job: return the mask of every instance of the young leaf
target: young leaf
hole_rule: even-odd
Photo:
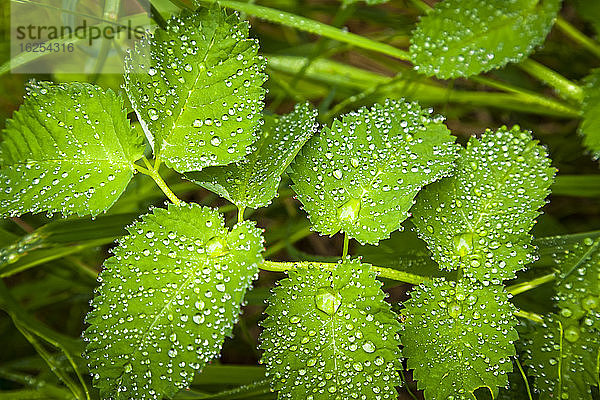
[[[228,15],[215,4],[209,9],[203,9],[194,14],[171,18],[165,30],[158,30],[136,45],[135,49],[126,59],[125,87],[147,137],[153,146],[157,158],[164,160],[167,165],[180,172],[196,171],[208,166],[224,165],[240,159],[248,152],[256,138],[256,133],[263,105],[264,89],[260,88],[266,78],[262,72],[265,66],[264,58],[257,55],[258,41],[248,38],[248,22],[240,20],[237,14]]]
[[[411,292],[411,299],[404,303],[402,332],[403,355],[408,358],[407,365],[414,370],[414,376],[420,388],[425,390],[425,397],[430,400],[463,399],[476,399],[473,392],[480,387],[487,387],[495,398],[498,393],[498,387],[507,385],[507,375],[512,369],[511,356],[516,355],[513,343],[518,337],[515,327],[517,321],[513,315],[515,308],[508,300],[507,294],[501,286],[484,286],[480,283],[464,280],[457,282],[438,278],[430,282],[422,284]]]
[[[31,82],[27,89],[28,93],[24,103],[8,122],[0,148],[0,216],[16,216],[29,212],[59,212],[63,214],[96,215],[107,210],[119,198],[134,174],[134,162],[143,155],[142,138],[136,135],[128,122],[121,98],[110,90],[106,92],[95,86],[83,83],[54,84],[47,82]]]
[[[187,173],[186,177],[204,187],[224,197],[233,203],[239,208],[256,208],[268,205],[272,199],[276,196],[281,176],[301,148],[316,131],[316,111],[308,103],[296,107],[294,111],[279,118],[266,116],[260,138],[255,144],[255,150],[245,158],[237,163],[221,167],[210,167],[198,172]]]
[[[509,130],[503,126],[497,132],[487,131],[479,140],[471,137],[466,149],[461,150],[454,176],[433,184],[421,192],[412,210],[414,217],[413,221],[421,238],[425,240],[441,268],[451,270],[461,268],[467,276],[471,276],[480,281],[500,284],[503,280],[515,277],[515,273],[534,259],[530,231],[539,213],[538,209],[544,205],[555,170],[551,166],[545,149],[532,139],[531,134],[516,127]]]
[[[591,153],[594,159],[600,158],[600,69],[596,69],[588,76],[584,80],[584,99],[582,107],[583,113],[583,118],[579,127],[579,132],[583,137],[583,144]]]
[[[272,389],[279,391],[279,399],[347,399],[362,398],[397,399],[395,387],[400,385],[398,373],[400,356],[398,335],[399,324],[388,303],[383,300],[385,296],[368,264],[362,264],[357,260],[341,262],[334,271],[311,269],[300,269],[289,272],[289,278],[280,281],[280,286],[274,290],[266,312],[269,316],[262,324],[264,328],[261,347],[265,350],[262,360],[267,366],[267,375],[272,377]]]
[[[167,210],[156,209],[128,228],[130,235],[121,240],[112,257],[106,261],[87,321],[90,325],[83,336],[88,343],[86,353],[94,382],[104,397],[135,399],[157,399],[170,396],[189,385],[195,373],[220,352],[225,336],[229,335],[238,316],[244,295],[258,271],[257,266],[261,261],[262,240],[259,230],[247,221],[236,225],[229,232],[217,211],[193,204],[178,206],[170,204]]]
[[[528,368],[528,372],[535,380],[535,387],[540,394],[539,400],[565,399],[592,400],[591,386],[598,386],[600,379],[597,367],[600,354],[600,336],[597,329],[591,328],[572,319],[554,315],[545,318],[543,326],[537,325],[521,334],[524,351],[524,363]]]
[[[428,76],[434,75],[442,79],[470,76],[501,67],[510,62],[519,62],[530,54],[534,48],[542,43],[550,30],[561,4],[561,0],[445,0],[437,3],[432,11],[421,18],[411,38],[410,55],[416,69]]]
[[[409,216],[408,212],[418,191],[424,186],[450,173],[454,161],[456,150],[454,139],[439,117],[432,117],[415,103],[407,103],[388,100],[383,105],[377,104],[370,109],[365,107],[345,115],[312,139],[302,149],[290,167],[289,174],[294,183],[293,187],[309,216],[314,229],[324,234],[332,235],[341,230],[362,243],[376,243],[401,227],[401,223]]]

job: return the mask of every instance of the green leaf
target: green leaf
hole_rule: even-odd
[[[469,76],[501,67],[510,62],[519,62],[528,56],[536,47],[542,43],[552,26],[561,4],[561,0],[445,0],[437,3],[431,12],[421,18],[411,38],[410,55],[415,68],[428,76],[434,76],[444,79]]]
[[[91,325],[84,334],[88,343],[86,351],[94,383],[105,397],[124,399],[157,399],[165,396],[170,397],[180,389],[187,387],[193,379],[194,371],[202,369],[204,365],[219,353],[225,337],[229,335],[238,316],[244,295],[258,271],[257,266],[261,262],[262,240],[259,230],[247,221],[236,225],[229,232],[217,211],[193,204],[178,206],[170,204],[167,210],[156,209],[128,228],[130,235],[121,240],[112,257],[106,261],[87,322]]]
[[[255,150],[240,162],[222,167],[210,167],[198,172],[193,172],[186,174],[187,178],[231,201],[239,208],[257,208],[268,205],[273,198],[277,196],[277,191],[281,176],[301,148],[316,131],[316,111],[307,103],[296,107],[294,111],[279,118],[266,116],[259,140],[254,144]]]
[[[521,333],[524,350],[524,363],[528,368],[528,374],[535,378],[535,387],[540,394],[539,400],[564,399],[592,400],[591,386],[598,386],[600,379],[597,367],[600,354],[600,336],[598,330],[590,328],[572,319],[554,315],[546,318],[542,326],[537,325]]]
[[[536,378],[535,385],[540,392],[540,400],[557,398],[580,399],[592,399],[591,386],[598,386],[600,379],[598,371],[598,357],[600,353],[600,287],[599,283],[600,271],[600,232],[588,232],[581,234],[560,236],[539,241],[541,245],[552,245],[554,261],[558,267],[557,277],[555,282],[557,315],[553,314],[545,318],[543,326],[533,326],[523,331],[526,363],[530,368],[529,374]]]
[[[400,385],[398,373],[400,356],[398,336],[399,324],[388,303],[383,300],[385,296],[368,264],[362,264],[357,260],[348,260],[339,263],[334,271],[311,269],[300,269],[289,272],[289,278],[279,282],[280,286],[274,290],[266,312],[269,317],[261,324],[264,328],[261,347],[265,350],[262,361],[267,366],[267,376],[272,377],[272,389],[280,392],[277,398],[300,399],[344,399],[363,398],[397,399],[397,393],[394,387]]]
[[[420,108],[418,104],[392,101],[388,100],[383,105],[377,104],[370,109],[365,107],[336,119],[330,128],[326,128],[306,144],[291,165],[288,173],[294,183],[293,187],[309,216],[314,229],[324,234],[332,235],[341,230],[361,242],[374,244],[396,230],[401,229],[401,224],[407,217],[415,196],[422,187],[450,173],[456,153],[454,139],[439,117],[431,117],[429,112]]]
[[[592,73],[584,79],[584,100],[582,105],[583,117],[579,127],[579,132],[583,137],[583,144],[591,153],[594,159],[600,158],[600,69],[595,69]]]
[[[0,181],[2,185],[0,192],[0,216],[17,216],[27,212],[59,212],[63,214],[96,215],[107,210],[119,198],[134,174],[134,162],[143,155],[142,138],[136,135],[128,122],[121,98],[110,90],[105,92],[98,87],[84,83],[54,84],[47,82],[33,82],[28,87],[28,95],[24,103],[7,124],[0,147]]]
[[[510,130],[503,126],[496,132],[486,131],[480,140],[471,137],[466,148],[461,150],[454,176],[433,184],[421,192],[413,209],[413,221],[421,238],[426,241],[440,267],[449,270],[461,268],[465,274],[485,283],[499,284],[504,280],[514,278],[516,272],[534,260],[530,231],[548,194],[555,170],[551,166],[546,150],[533,140],[530,133],[516,126]]]
[[[418,383],[419,388],[425,390],[425,397],[430,400],[439,399],[475,399],[473,392],[480,387],[488,387],[494,398],[498,393],[498,387],[506,386],[508,382],[507,374],[512,370],[511,357],[515,355],[513,343],[518,337],[515,327],[517,321],[513,315],[515,308],[508,300],[507,292],[500,286],[484,286],[480,283],[464,280],[457,282],[437,278],[431,282],[423,283],[411,292],[411,299],[404,303],[402,333],[403,355],[408,358],[408,367],[414,370],[414,376]]]
[[[557,276],[555,285],[556,293],[555,301],[564,322],[570,324],[580,323],[587,328],[593,328],[600,332],[600,234],[596,232],[589,235],[574,244],[563,246],[556,249],[555,261],[560,270]]]
[[[155,152],[155,156],[179,172],[196,171],[208,166],[225,165],[240,159],[251,149],[251,145],[256,139],[256,133],[263,106],[264,89],[260,88],[266,77],[262,72],[265,66],[264,58],[257,55],[258,45],[256,40],[248,38],[248,22],[240,20],[237,14],[228,15],[216,5],[208,9],[203,9],[194,14],[170,19],[165,31],[160,29],[136,45],[135,49],[126,60],[125,87],[144,131]]]

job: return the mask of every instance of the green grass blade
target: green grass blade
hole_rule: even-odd
[[[69,337],[53,330],[35,319],[20,306],[13,297],[8,289],[2,281],[0,281],[0,308],[9,314],[14,323],[22,333],[31,343],[45,360],[49,361],[53,358],[44,353],[43,347],[34,337],[38,337],[63,352],[77,376],[79,382],[85,393],[87,399],[89,399],[89,391],[78,366],[75,362],[75,358],[79,356],[83,350],[82,341]],[[73,384],[69,377],[57,368],[53,367],[52,363],[49,364],[52,370],[71,390],[75,394],[79,392],[77,388],[72,386]]]
[[[453,89],[437,85],[424,78],[418,78],[407,74],[406,80],[397,76],[392,78],[334,61],[324,59],[320,59],[313,62],[305,71],[305,78],[313,82],[317,82],[325,86],[328,92],[332,86],[359,91],[367,90],[378,84],[381,88],[371,100],[380,101],[389,98],[405,98],[418,101],[423,104],[441,104],[452,103],[483,107],[492,107],[523,112],[525,110],[530,113],[534,114],[573,118],[579,117],[580,113],[577,109],[552,99],[526,94],[520,94],[493,92],[482,92]],[[294,76],[302,67],[308,58],[304,57],[267,54],[269,72],[275,71]],[[320,97],[324,93],[319,93],[312,89],[310,99],[316,94]],[[385,85],[393,80],[397,81],[392,84]]]
[[[0,249],[0,277],[6,277],[41,264],[67,256],[91,248],[108,244],[126,233],[124,226],[130,223],[136,218],[137,214],[119,214],[98,216],[93,222],[89,217],[55,221],[43,226]]]
[[[381,43],[331,26],[323,23],[286,12],[263,6],[235,1],[219,1],[219,5],[229,8],[276,23],[295,28],[304,31],[332,39],[361,48],[374,51],[394,57],[403,60],[408,60],[409,57],[407,52],[384,43]],[[200,2],[204,3],[213,3],[214,1],[209,0]]]
[[[107,238],[91,241],[89,241],[79,245],[71,246],[63,246],[54,248],[38,250],[19,259],[15,262],[8,262],[0,264],[0,278],[5,278],[26,270],[48,262],[62,258],[82,251],[88,249],[108,244],[114,241],[114,238]]]
[[[555,196],[562,196],[585,197],[595,198],[600,197],[600,175],[558,175],[555,182],[552,186],[552,194]]]

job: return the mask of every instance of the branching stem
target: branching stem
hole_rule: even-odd
[[[181,205],[182,201],[173,193],[159,173],[158,170],[160,166],[160,160],[156,160],[154,166],[150,163],[151,162],[144,157],[143,156],[142,160],[146,166],[146,168],[134,164],[136,170],[152,178],[158,186],[163,192],[170,201],[176,205]]]
[[[244,221],[244,213],[246,208],[244,207],[238,207],[237,222],[239,223],[243,221]]]
[[[311,262],[307,261],[293,262],[282,262],[266,261],[258,267],[266,271],[284,272],[298,269],[299,268],[316,268],[330,271],[335,269],[338,264],[331,262]],[[380,277],[412,284],[419,284],[431,278],[383,267],[372,266],[373,271]]]
[[[337,263],[329,262],[311,262],[307,261],[293,262],[284,262],[266,261],[259,267],[264,270],[279,272],[284,272],[301,268],[318,268],[328,270],[332,270],[336,268]],[[376,272],[379,277],[416,285],[432,279],[430,277],[409,273],[390,268],[376,266],[372,265],[372,269]],[[506,287],[507,292],[513,295],[517,295],[537,287],[543,284],[551,281],[555,279],[555,274],[551,273],[534,279],[530,281],[524,282]],[[541,318],[535,314],[532,320],[541,322]],[[525,316],[524,312],[520,311],[518,315]]]
[[[348,254],[349,246],[349,238],[347,234],[348,233],[344,233],[343,245],[342,258],[346,258]]]

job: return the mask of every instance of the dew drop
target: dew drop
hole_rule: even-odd
[[[327,287],[322,287],[317,290],[317,294],[315,296],[315,303],[317,308],[325,313],[329,315],[335,314],[341,305],[342,298],[340,293],[331,288]]]
[[[575,342],[579,339],[580,335],[580,333],[578,327],[572,326],[571,326],[564,330],[564,338],[570,342]]]
[[[357,219],[360,211],[361,205],[360,199],[352,198],[345,202],[342,206],[338,207],[337,214],[338,212],[338,218],[342,221],[347,221],[351,222]]]
[[[159,117],[158,112],[155,108],[149,108],[148,111],[148,115],[150,119],[150,120],[154,121],[158,120]]]
[[[373,342],[369,341],[367,341],[363,343],[362,348],[365,352],[370,353],[371,353],[375,352],[376,348]]]

